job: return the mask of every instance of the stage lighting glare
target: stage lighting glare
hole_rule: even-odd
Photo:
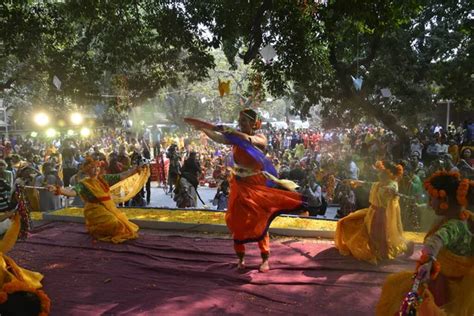
[[[42,112],[39,113],[37,113],[34,117],[34,121],[37,125],[42,126],[46,126],[49,122],[49,116]]]
[[[80,113],[74,112],[76,113],[72,113],[70,117],[71,123],[75,125],[79,125],[83,123],[83,115]]]
[[[57,132],[56,131],[55,129],[51,128],[50,128],[46,130],[46,136],[50,138],[51,138],[55,137]]]
[[[89,128],[82,128],[80,132],[80,133],[82,137],[86,137],[90,136],[91,132]]]
[[[67,133],[68,136],[72,136],[76,133],[72,130],[68,130]]]
[[[32,131],[30,135],[32,135],[30,136],[34,138],[38,136],[38,133],[34,131],[33,132]]]

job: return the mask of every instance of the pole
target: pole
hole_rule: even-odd
[[[4,109],[4,118],[6,133],[6,139],[9,139],[8,125],[8,121],[6,120],[8,120],[7,113],[6,109]]]
[[[446,130],[448,130],[449,123],[450,119],[450,107],[451,105],[450,100],[447,100],[447,106],[446,121]]]

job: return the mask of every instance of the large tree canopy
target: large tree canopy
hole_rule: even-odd
[[[265,90],[275,96],[289,96],[294,100],[295,111],[305,117],[313,105],[322,105],[322,116],[339,123],[351,123],[365,116],[380,121],[401,137],[405,135],[402,124],[410,125],[416,122],[417,114],[426,112],[438,98],[452,99],[460,107],[471,107],[472,97],[472,18],[470,2],[466,0],[431,0],[369,1],[351,0],[339,1],[249,0],[165,1],[156,0],[114,1],[71,0],[61,2],[49,1],[13,1],[1,3],[1,34],[0,61],[4,78],[1,84],[4,96],[19,93],[34,104],[42,100],[63,107],[66,99],[73,103],[89,105],[107,101],[120,109],[140,104],[154,97],[162,88],[193,85],[193,81],[209,81],[209,71],[215,67],[213,50],[221,48],[233,70],[240,61],[250,66],[249,88],[262,90],[257,93],[249,91],[243,96],[261,100]],[[271,62],[264,61],[258,51],[268,45],[274,47],[278,56]],[[58,92],[51,83],[54,75],[61,79],[63,85]],[[355,89],[352,77],[363,79],[361,90]],[[392,96],[382,96],[381,89],[389,88]]]

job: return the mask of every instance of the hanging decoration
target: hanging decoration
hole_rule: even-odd
[[[55,75],[53,77],[53,83],[57,90],[60,90],[62,83],[59,78]]]
[[[363,78],[360,76],[356,76],[358,77],[351,76],[355,90],[358,91],[360,91],[362,87],[363,82]]]
[[[220,81],[222,80],[218,79],[218,88],[220,96],[222,97],[225,95],[229,95],[230,93],[230,80],[224,81]]]
[[[359,91],[362,89],[363,79],[361,75],[359,75],[359,34],[357,34],[357,41],[356,64],[356,76],[351,76],[355,90],[358,91]]]
[[[277,55],[277,53],[273,46],[270,44],[267,45],[259,50],[259,52],[263,59],[266,64],[270,64]]]

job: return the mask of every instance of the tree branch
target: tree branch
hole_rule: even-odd
[[[13,85],[16,80],[15,78],[11,78],[9,79],[4,83],[0,83],[0,91],[3,91],[7,89],[10,89]]]
[[[262,4],[258,9],[254,18],[252,25],[250,29],[250,39],[251,44],[250,44],[249,48],[245,54],[238,54],[243,60],[245,64],[249,64],[257,55],[259,51],[260,47],[263,42],[262,33],[262,24],[265,12],[271,9],[272,5],[272,0],[264,0]]]

